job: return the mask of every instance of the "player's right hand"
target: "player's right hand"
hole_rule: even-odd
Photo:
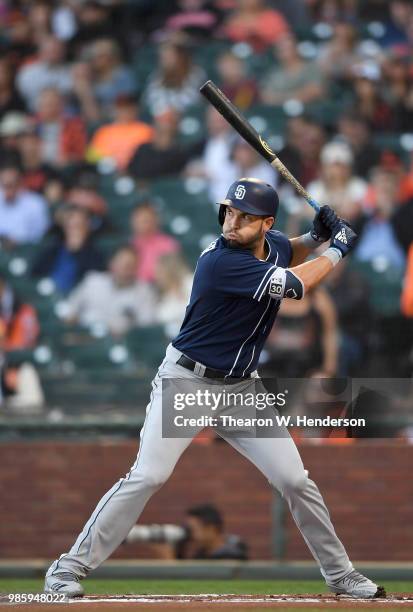
[[[351,227],[345,220],[339,219],[333,228],[332,233],[331,239],[330,246],[337,249],[341,252],[343,258],[352,250],[357,240],[357,235]]]
[[[317,242],[324,242],[330,239],[332,235],[332,230],[339,220],[339,218],[331,207],[324,205],[320,209],[314,218],[313,222],[313,226],[311,232],[311,237]]]

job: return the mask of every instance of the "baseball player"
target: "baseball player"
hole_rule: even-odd
[[[167,348],[166,355],[152,383],[152,391],[141,436],[138,456],[126,476],[122,478],[103,496],[71,549],[53,562],[46,574],[45,591],[74,597],[84,595],[79,581],[100,565],[123,542],[150,498],[167,480],[191,438],[162,438],[162,379],[188,379],[196,385],[210,381],[234,384],[237,391],[252,383],[250,379],[258,376],[256,370],[261,350],[274,322],[282,299],[301,299],[307,291],[318,285],[353,247],[357,236],[352,229],[326,205],[315,216],[310,233],[289,240],[282,232],[271,229],[277,215],[278,195],[272,187],[257,179],[242,178],[231,185],[225,200],[220,203],[219,219],[223,234],[200,255],[195,272],[191,296],[180,332]],[[372,598],[385,595],[384,590],[354,569],[341,542],[337,537],[321,494],[304,467],[294,442],[286,430],[282,436],[278,430],[273,437],[228,437],[227,441],[257,467],[286,500],[294,519],[332,592],[360,598]],[[306,262],[308,255],[325,241],[331,242],[321,256]]]

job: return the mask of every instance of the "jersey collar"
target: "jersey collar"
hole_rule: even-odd
[[[263,260],[260,261],[269,261],[271,254],[271,245],[266,236],[265,237],[265,241],[267,245],[268,249],[268,253],[267,257]]]

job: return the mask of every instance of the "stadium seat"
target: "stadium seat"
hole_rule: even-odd
[[[125,339],[126,346],[137,362],[150,366],[157,367],[162,361],[168,341],[163,326],[151,326],[149,327],[135,328],[128,333]]]
[[[261,133],[267,138],[275,134],[284,134],[287,120],[287,118],[282,107],[262,104],[257,104],[250,108],[246,114],[249,119],[254,119],[262,122],[261,128],[258,124],[257,126],[258,130]]]
[[[178,132],[178,137],[180,142],[191,142],[200,140],[206,137],[205,116],[206,104],[200,103],[201,104],[192,106],[186,110],[180,121]]]
[[[32,349],[24,349],[9,351],[7,351],[7,365],[10,367],[16,367],[28,362],[34,365],[38,371],[52,371],[56,369],[57,365],[57,357],[50,345],[44,344],[39,344],[38,346]]]
[[[74,340],[73,343],[67,342],[59,347],[60,357],[61,361],[71,364],[77,369],[86,370],[90,369],[94,370],[99,369],[133,369],[134,365],[133,360],[125,344],[121,341],[117,342],[108,336],[101,338],[95,338],[86,334],[78,336],[78,341]]]
[[[150,189],[152,196],[159,202],[162,215],[166,220],[167,223],[178,214],[190,215],[191,219],[199,219],[204,216],[206,211],[211,207],[206,189],[206,185],[203,181],[193,180],[184,180],[177,178],[169,178],[155,181],[151,184]]]
[[[109,410],[112,414],[110,420],[113,424],[113,413],[130,406],[136,415],[137,406],[144,406],[148,398],[149,383],[146,376],[142,378],[136,373],[129,375],[117,371],[114,375],[113,370],[97,369],[99,370],[77,373],[76,376],[41,374],[41,382],[48,406],[62,408],[71,416],[88,417],[95,415],[100,421]]]

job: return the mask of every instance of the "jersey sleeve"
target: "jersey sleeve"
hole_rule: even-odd
[[[224,253],[216,260],[213,271],[213,286],[216,291],[230,295],[251,298],[260,302],[263,296],[268,295],[268,288],[272,274],[277,269],[277,265],[266,261],[262,261],[245,252],[232,251]]]
[[[269,233],[276,248],[279,255],[278,260],[277,259],[279,265],[286,268],[290,265],[293,257],[293,251],[291,242],[287,236],[281,232],[277,230],[271,230]]]

